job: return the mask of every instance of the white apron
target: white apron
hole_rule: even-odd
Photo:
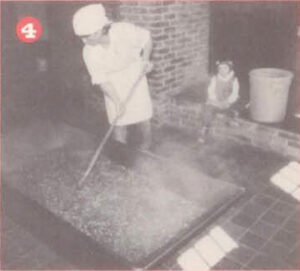
[[[125,106],[125,110],[124,114],[120,117],[116,124],[117,125],[127,125],[136,123],[147,120],[151,118],[153,114],[151,98],[150,97],[148,85],[146,77],[144,76],[134,90],[133,94],[128,102]],[[124,102],[129,94],[133,86],[140,75],[142,68],[141,62],[136,62],[131,65],[126,69],[120,72],[112,73],[108,75],[109,80],[114,87],[121,101]],[[109,122],[112,123],[115,118],[116,118],[117,114],[115,105],[109,97],[105,96],[105,104]]]

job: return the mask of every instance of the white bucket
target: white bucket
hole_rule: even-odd
[[[261,68],[252,70],[249,74],[250,80],[250,110],[251,118],[256,121],[267,123],[271,123],[280,122],[284,120],[286,112],[289,90],[293,77],[293,73],[289,71],[280,69],[270,68]]]

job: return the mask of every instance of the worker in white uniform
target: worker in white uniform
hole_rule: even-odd
[[[110,125],[118,117],[114,130],[114,139],[123,143],[127,143],[128,126],[134,124],[139,129],[142,136],[142,141],[139,147],[142,149],[148,149],[151,144],[151,129],[150,120],[153,114],[152,104],[147,81],[145,74],[151,71],[153,66],[149,59],[152,48],[152,39],[149,31],[133,24],[124,22],[112,22],[107,18],[104,7],[100,4],[90,4],[79,9],[73,16],[73,26],[75,34],[81,38],[84,44],[83,53],[83,58],[91,78],[92,84],[99,85],[104,94],[106,110]],[[125,100],[141,73],[144,73],[136,87],[129,101],[125,104]]]

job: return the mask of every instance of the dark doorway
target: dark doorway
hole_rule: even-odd
[[[235,64],[235,70],[240,80],[241,86],[241,95],[243,99],[247,100],[249,96],[248,85],[248,74],[251,69],[262,67],[274,67],[292,70],[295,72],[296,68],[297,40],[297,21],[298,3],[286,2],[227,2],[223,3],[219,2],[215,2],[211,4],[211,22],[210,67],[213,71],[215,60],[222,58],[228,58],[233,60]],[[295,86],[293,86],[294,90],[290,94],[295,95]]]

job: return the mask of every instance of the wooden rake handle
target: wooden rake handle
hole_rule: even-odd
[[[115,125],[121,116],[124,114],[125,110],[120,114],[116,116],[116,117],[111,124],[104,137],[101,141],[90,162],[84,174],[78,183],[80,187],[83,184],[93,168],[105,145],[110,137],[114,129]],[[145,75],[145,74],[146,73],[142,72],[132,86],[124,102],[124,106],[125,108],[132,97],[137,86]]]

